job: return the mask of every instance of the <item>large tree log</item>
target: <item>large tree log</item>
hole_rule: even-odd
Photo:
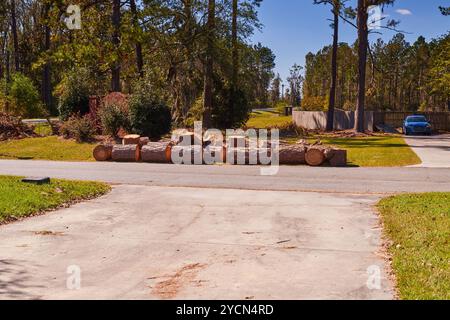
[[[331,166],[336,167],[342,167],[347,165],[347,150],[335,149],[334,149],[332,153],[332,156],[329,158],[329,162]]]
[[[132,134],[130,135],[128,135],[124,136],[123,140],[123,145],[138,145],[140,142],[140,135],[136,135]]]
[[[142,161],[146,162],[159,163],[171,163],[171,158],[172,144],[169,142],[151,142],[141,148],[141,155]]]
[[[140,149],[138,145],[115,145],[112,150],[112,158],[114,161],[123,162],[136,162],[140,160]]]
[[[307,151],[305,157],[306,163],[311,166],[320,166],[325,163],[325,161],[329,159],[331,156],[332,152],[332,148],[324,146],[318,145],[314,145],[309,147],[308,146]]]
[[[306,154],[306,146],[302,144],[297,144],[293,145],[281,145],[279,151],[279,160],[280,164],[293,165],[305,164],[306,162],[305,158]]]
[[[113,145],[99,145],[95,147],[93,151],[93,156],[96,161],[106,161],[111,160],[112,154]]]

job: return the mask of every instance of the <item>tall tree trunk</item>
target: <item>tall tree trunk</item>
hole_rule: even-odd
[[[233,0],[232,7],[232,66],[233,70],[232,71],[232,100],[230,104],[230,116],[229,127],[232,127],[234,124],[234,114],[236,106],[235,104],[236,94],[238,87],[239,65],[238,37],[238,0]]]
[[[42,100],[46,106],[51,113],[52,99],[51,76],[51,66],[48,60],[43,67],[42,90]],[[48,21],[47,22],[50,8],[50,4],[46,3],[44,7],[44,19],[45,23],[44,30],[44,50],[48,53],[50,49],[51,41],[50,43],[51,32],[50,27]]]
[[[238,36],[238,20],[237,22],[238,14],[238,0],[233,0],[233,6],[231,30],[232,54],[233,68],[233,72],[231,81],[232,85],[232,96],[230,106],[230,116],[229,127],[234,126],[234,115],[236,107],[236,93],[239,86],[238,82],[239,80],[239,59]]]
[[[215,20],[215,0],[208,0],[208,10],[207,33],[207,45],[205,65],[204,76],[204,95],[203,118],[203,124],[204,128],[210,128],[212,123],[211,114],[212,116],[213,98],[213,66],[214,62],[213,57],[214,46]]]
[[[358,93],[355,117],[355,131],[360,132],[364,132],[365,126],[364,122],[365,114],[365,105],[366,83],[366,67],[367,61],[368,39],[368,15],[367,8],[365,0],[358,0],[357,18],[358,34]]]
[[[237,19],[238,15],[238,0],[233,0],[232,23],[232,56],[233,70],[232,79],[234,88],[237,88],[238,84],[239,64],[238,40],[238,23]]]
[[[7,47],[5,55],[5,68],[6,82],[9,84],[11,80],[10,62],[10,53]],[[9,87],[9,86],[7,84],[6,89],[7,91]],[[8,92],[7,93],[8,95]]]
[[[6,65],[5,58],[6,60],[7,42],[7,33],[6,29],[3,33],[2,40],[2,49],[0,65],[0,70],[1,68],[0,75],[0,79],[2,79],[5,77]],[[4,65],[5,62],[5,67]]]
[[[14,55],[14,59],[15,71],[18,72],[20,71],[19,54],[18,36],[17,31],[16,10],[15,0],[11,0],[11,28],[13,39]]]
[[[327,121],[326,130],[330,132],[334,130],[334,117],[335,109],[336,93],[337,71],[337,57],[338,45],[339,23],[339,13],[340,9],[339,4],[339,0],[335,0],[333,4],[334,22],[333,48],[332,51],[332,75],[330,91],[329,98],[329,107],[327,117]]]
[[[10,53],[8,47],[6,47],[5,58],[5,68],[6,84],[7,84],[5,87],[5,95],[8,95],[9,93],[9,84],[11,80],[10,67]],[[5,104],[5,112],[8,113],[9,111],[9,101],[10,100],[6,99]]]
[[[139,76],[141,79],[144,75],[143,66],[143,62],[142,45],[140,41],[141,40],[137,40],[135,44],[136,63]],[[137,10],[136,4],[135,0],[130,0],[130,9],[132,14],[134,27],[139,29],[139,24]]]
[[[120,38],[120,25],[121,21],[120,4],[120,0],[113,0],[112,11],[112,17],[113,31],[112,42],[114,46],[114,49],[117,55],[119,54]],[[120,70],[121,72],[120,58],[116,57],[111,68],[112,75],[111,84],[111,90],[114,92],[121,92],[120,79]]]

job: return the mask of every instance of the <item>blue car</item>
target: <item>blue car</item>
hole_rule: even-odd
[[[420,134],[428,134],[428,135],[432,133],[432,127],[428,120],[427,120],[425,116],[419,115],[413,115],[415,116],[410,116],[405,119],[403,126],[403,132],[405,135]]]

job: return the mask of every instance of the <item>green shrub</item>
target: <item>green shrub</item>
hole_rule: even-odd
[[[9,94],[9,99],[11,103],[10,107],[10,111],[14,114],[25,118],[44,116],[44,110],[41,103],[39,93],[33,83],[31,79],[20,73],[15,73],[12,78],[12,81]]]
[[[81,117],[79,116],[72,116],[65,122],[63,124],[60,129],[60,134],[67,138],[74,138],[78,142],[88,142],[92,141],[96,133],[96,127],[94,121],[88,116],[86,115]]]
[[[166,104],[150,94],[142,93],[137,93],[131,98],[130,105],[130,122],[133,132],[145,136],[152,138],[158,138],[170,132],[171,126],[171,113],[169,108]]]
[[[302,110],[309,111],[326,111],[328,102],[327,101],[327,97],[325,96],[317,96],[311,97],[313,96],[308,96],[303,98],[301,105]]]
[[[127,131],[130,129],[129,113],[127,109],[124,105],[117,102],[107,102],[109,103],[104,103],[99,112],[99,116],[102,128],[104,133],[109,135],[113,137],[117,137],[118,133],[121,128]]]
[[[84,68],[78,68],[70,71],[66,74],[55,90],[55,94],[59,99],[59,103],[58,108],[61,120],[66,121],[71,115],[78,114],[82,116],[89,112],[89,98],[92,88],[90,81],[89,71]]]

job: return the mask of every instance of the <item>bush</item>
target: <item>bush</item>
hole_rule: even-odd
[[[130,103],[130,121],[131,127],[134,132],[143,136],[147,136],[151,138],[158,138],[170,132],[171,128],[171,113],[169,108],[166,104],[150,94],[142,93],[138,93],[132,96]]]
[[[20,73],[15,73],[12,78],[12,82],[10,88],[9,99],[11,103],[10,110],[13,114],[23,117],[38,117],[44,115],[44,110],[41,103],[39,93],[33,83],[31,79]]]
[[[78,114],[82,116],[89,112],[89,98],[92,86],[90,80],[89,71],[84,68],[78,68],[68,72],[55,90],[55,95],[59,97],[59,103],[58,108],[61,120],[66,121],[71,115]]]
[[[117,102],[113,101],[104,103],[99,112],[99,116],[102,127],[104,133],[109,135],[116,138],[120,129],[127,131],[131,128],[130,124],[128,108],[124,104]]]
[[[94,121],[88,116],[86,115],[82,117],[78,116],[72,116],[65,122],[63,124],[60,129],[60,134],[66,138],[74,138],[78,142],[88,142],[92,141],[96,133],[96,127]]]
[[[322,97],[323,96],[318,96],[314,97],[305,97],[302,101],[301,106],[302,110],[309,111],[325,111],[327,108],[327,100],[326,96]]]

